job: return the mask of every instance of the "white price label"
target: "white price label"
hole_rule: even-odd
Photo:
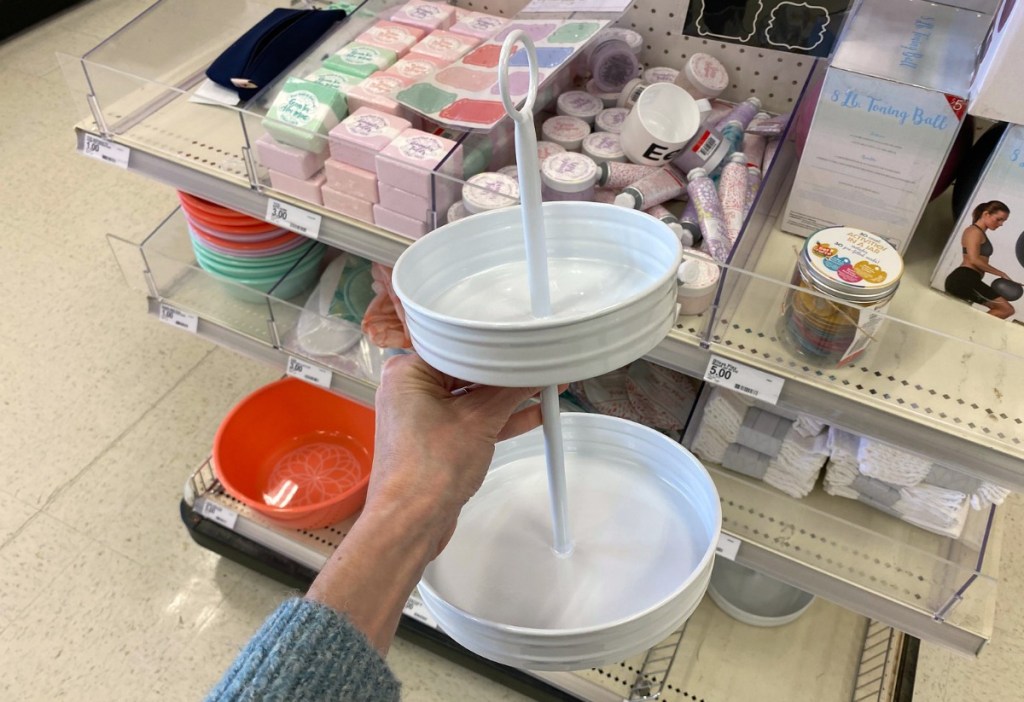
[[[720,556],[734,562],[741,544],[740,540],[724,533],[720,533],[716,549],[716,556]]]
[[[328,369],[316,365],[293,357],[289,357],[286,370],[288,375],[322,387],[329,389],[332,381],[332,372]]]
[[[229,529],[234,529],[238,517],[237,513],[207,499],[203,499],[200,514],[206,518],[219,524]]]
[[[267,204],[266,220],[272,223],[307,237],[314,239],[318,238],[322,217],[317,214],[306,211],[302,209],[269,197]]]
[[[159,310],[159,319],[164,322],[178,328],[188,331],[193,334],[197,333],[198,323],[198,316],[183,312],[175,308],[165,304],[161,304]]]
[[[414,592],[409,598],[403,610],[404,614],[432,628],[440,630],[440,628],[436,621],[430,614],[426,607],[420,599],[418,593]]]
[[[130,153],[129,147],[109,142],[105,139],[85,133],[82,152],[86,156],[112,164],[124,169],[128,168]]]
[[[731,361],[712,355],[703,378],[707,382],[739,392],[752,398],[766,402],[773,405],[777,403],[784,383],[783,379],[745,365]]]

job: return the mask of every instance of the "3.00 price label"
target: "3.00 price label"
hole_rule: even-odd
[[[781,378],[747,366],[712,355],[704,375],[705,381],[743,394],[774,405],[778,401],[784,382]]]
[[[321,216],[269,197],[267,204],[267,209],[265,219],[269,222],[313,239],[317,240],[322,220]]]

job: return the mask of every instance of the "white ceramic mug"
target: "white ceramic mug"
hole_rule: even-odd
[[[628,159],[634,163],[653,166],[663,166],[677,156],[680,150],[696,132],[700,125],[700,112],[696,101],[683,89],[671,83],[656,83],[645,88],[631,111],[624,120],[621,135],[621,145]]]

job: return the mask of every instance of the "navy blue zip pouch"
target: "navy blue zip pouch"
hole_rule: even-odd
[[[300,10],[279,8],[272,11],[244,34],[214,60],[205,73],[216,84],[237,91],[241,100],[249,100],[274,79],[305,52],[336,23],[344,19],[347,13],[343,10]]]

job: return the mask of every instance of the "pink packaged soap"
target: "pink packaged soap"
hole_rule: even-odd
[[[508,20],[499,16],[478,12],[470,12],[457,20],[449,29],[453,33],[473,37],[481,41],[489,38],[495,34],[507,24]]]
[[[439,70],[449,65],[440,59],[434,57],[422,55],[408,55],[386,70],[384,75],[396,75],[414,82],[418,82],[428,77]]]
[[[325,174],[321,171],[306,179],[299,178],[269,169],[269,174],[272,188],[307,202],[323,205],[321,190],[326,181]]]
[[[430,218],[430,214],[433,209],[431,205],[431,198],[419,196],[400,189],[386,183],[379,183],[379,190],[380,195],[379,204],[383,207],[395,212],[401,213],[411,218],[427,222]],[[453,204],[450,198],[445,201],[438,202],[437,212],[445,211]]]
[[[413,45],[422,39],[427,30],[422,28],[400,23],[381,20],[355,38],[356,42],[394,51],[400,58],[406,55]]]
[[[393,21],[427,30],[444,29],[450,27],[454,20],[455,7],[441,2],[432,2],[428,0],[410,0],[397,9],[389,18]]]
[[[367,170],[376,172],[376,155],[412,125],[409,121],[401,117],[365,107],[356,111],[332,129],[328,134],[331,158]]]
[[[373,209],[374,222],[378,226],[411,239],[419,239],[428,232],[428,225],[424,222],[385,208],[378,204],[374,204]]]
[[[462,147],[452,140],[415,129],[407,129],[376,155],[376,171],[380,181],[415,195],[431,198],[433,174],[434,169],[454,179],[462,178]],[[454,186],[458,181],[438,178],[438,185]]]
[[[376,173],[363,169],[333,159],[329,159],[325,162],[324,171],[328,186],[351,196],[372,203],[379,202],[379,197]]]
[[[326,208],[351,218],[370,223],[374,223],[373,203],[351,195],[326,183],[322,189],[323,204]]]
[[[442,30],[435,30],[425,37],[410,50],[410,55],[423,56],[429,56],[450,63],[456,61],[480,43],[479,39]]]
[[[327,156],[326,152],[319,154],[277,142],[269,134],[265,134],[256,141],[256,151],[260,163],[267,168],[301,179],[309,178],[322,169]]]
[[[394,98],[397,93],[413,84],[413,80],[392,74],[378,72],[372,75],[356,86],[350,89],[347,95],[348,108],[353,111],[363,107],[369,108],[386,113],[406,117],[405,110]]]

